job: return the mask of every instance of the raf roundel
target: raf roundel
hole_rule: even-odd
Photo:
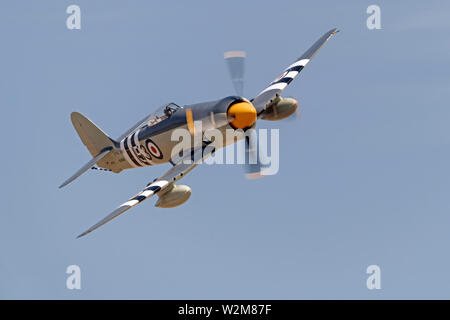
[[[147,139],[146,142],[146,146],[150,154],[154,157],[158,159],[162,159],[163,157],[162,153],[158,146],[150,139]]]

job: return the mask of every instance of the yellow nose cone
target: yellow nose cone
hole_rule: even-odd
[[[243,102],[239,102],[234,104],[228,109],[227,113],[233,120],[229,123],[236,129],[242,129],[247,128],[252,126],[256,120],[257,114],[256,110],[250,102],[245,101]]]

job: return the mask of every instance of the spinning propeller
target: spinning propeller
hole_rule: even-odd
[[[229,51],[224,53],[224,58],[227,65],[234,88],[237,95],[242,97],[244,94],[244,85],[245,63],[246,53],[243,51]],[[256,138],[251,139],[246,135],[245,140],[246,163],[245,168],[247,178],[256,178],[261,177],[262,166],[258,156],[258,149],[259,147]],[[249,111],[248,117],[251,117],[251,111]],[[252,124],[252,128],[255,128],[256,124]],[[234,106],[230,107],[231,112]],[[249,123],[250,119],[248,119]]]
[[[291,64],[274,80],[250,102],[243,97],[244,92],[245,52],[241,51],[231,51],[225,52],[224,56],[236,94],[242,98],[229,107],[226,113],[220,114],[219,122],[215,119],[219,114],[211,114],[211,117],[207,117],[200,119],[204,125],[202,129],[216,128],[222,126],[226,122],[236,129],[244,129],[255,128],[257,118],[270,121],[281,120],[289,117],[292,119],[299,118],[298,105],[298,101],[293,98],[283,98],[279,96],[285,88],[289,85],[312,59],[320,49],[332,36],[339,31],[336,29],[331,29],[320,38],[302,55]],[[259,142],[255,139],[245,137],[245,146],[247,163],[246,167],[247,177],[252,178],[259,177],[264,175],[264,168],[259,158]],[[195,133],[194,123],[191,110],[187,110],[186,118],[191,134]],[[295,118],[290,116],[295,113]]]

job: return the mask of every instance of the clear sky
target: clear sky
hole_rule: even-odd
[[[450,77],[449,3],[445,1],[91,1],[0,1],[0,101],[2,122],[0,241],[0,298],[54,298],[63,299],[96,298],[181,299],[214,298],[450,298],[450,260],[448,252],[450,217]],[[278,175],[247,181],[240,166],[199,166],[181,181],[194,190],[188,202],[175,209],[154,208],[155,199],[150,199],[86,237],[76,240],[76,236],[167,170],[167,166],[141,168],[117,174],[91,171],[60,191],[58,185],[91,158],[70,123],[70,112],[81,111],[114,138],[160,105],[173,101],[181,105],[216,99],[234,93],[222,55],[227,50],[247,51],[245,94],[252,98],[325,32],[335,27],[342,31],[326,45],[284,93],[299,98],[302,115],[299,120],[262,123],[261,127],[280,128],[280,170]],[[73,3],[81,7],[81,30],[66,29],[66,8]],[[381,267],[381,290],[366,289],[366,267],[374,264]],[[66,289],[66,267],[75,264],[81,267],[81,290]],[[366,8],[373,3],[381,7],[381,30],[368,30]]]

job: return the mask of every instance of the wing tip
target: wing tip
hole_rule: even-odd
[[[76,179],[76,177],[74,178],[73,176],[71,177],[62,183],[58,188],[59,189],[61,189],[66,186],[72,182]]]
[[[336,33],[340,32],[340,30],[336,28],[334,28],[329,31],[329,32],[334,35],[334,34],[338,34]]]
[[[90,232],[87,231],[85,232],[84,232],[77,236],[76,239],[78,239],[88,234]]]
[[[338,33],[340,32],[340,30],[336,28],[334,28],[330,30],[327,34],[328,35],[327,40],[328,40]]]
[[[75,179],[73,176],[69,178],[62,183],[58,188],[61,189],[69,184],[75,180]]]

